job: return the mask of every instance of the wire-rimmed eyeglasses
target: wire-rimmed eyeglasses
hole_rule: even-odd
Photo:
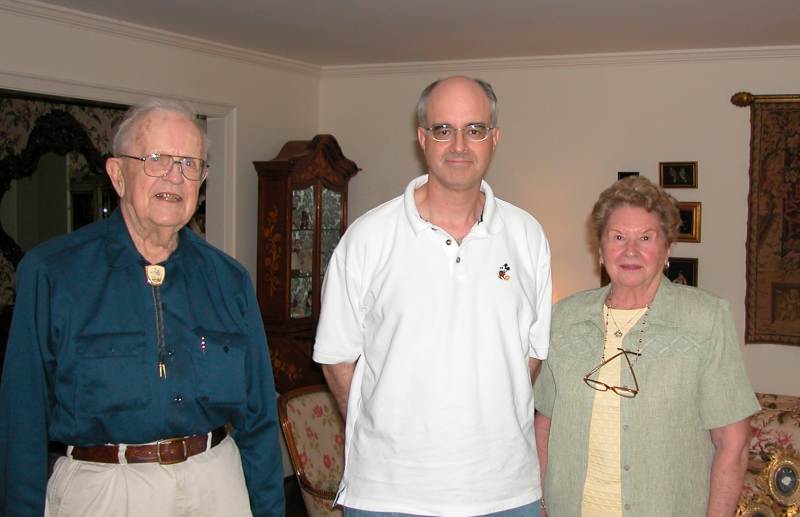
[[[142,161],[145,174],[152,177],[164,177],[171,171],[173,166],[177,163],[184,178],[191,181],[199,181],[205,178],[207,173],[208,165],[205,160],[199,158],[183,156],[174,156],[163,153],[152,153],[142,156],[136,156],[124,154],[120,154],[119,157],[124,157]]]
[[[465,139],[474,142],[480,142],[486,140],[494,127],[491,127],[478,123],[469,124],[462,128],[456,128],[448,124],[440,124],[430,127],[420,128],[430,133],[434,140],[440,142],[448,142],[453,140],[458,132],[462,132]]]
[[[642,353],[625,350],[621,348],[617,348],[619,352],[605,360],[584,375],[583,380],[590,388],[600,391],[606,391],[610,390],[622,397],[633,398],[638,394],[639,390],[638,382],[631,362],[628,355],[640,356]],[[632,379],[634,383],[634,387],[622,386],[611,386],[601,381],[589,378],[606,365],[621,355],[624,357],[630,370]]]

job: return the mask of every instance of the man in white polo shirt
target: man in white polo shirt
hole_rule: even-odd
[[[496,197],[483,179],[501,134],[496,125],[496,97],[489,83],[466,77],[452,77],[432,83],[423,92],[417,107],[419,142],[430,171],[410,182],[404,194],[368,212],[352,224],[335,250],[327,270],[314,353],[346,419],[346,466],[337,499],[348,517],[374,516],[388,513],[417,515],[538,517],[541,492],[533,426],[534,407],[531,377],[547,354],[551,306],[550,252],[541,225],[528,213]]]

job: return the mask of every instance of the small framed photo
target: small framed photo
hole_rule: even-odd
[[[677,284],[682,284],[697,287],[698,273],[698,258],[669,257],[669,265],[666,274],[670,281]]]
[[[697,188],[698,184],[698,162],[659,162],[659,172],[660,186],[664,188]]]
[[[678,231],[677,242],[697,243],[701,242],[701,202],[679,202],[678,205],[681,221],[681,225]]]
[[[618,180],[621,180],[627,177],[632,176],[639,176],[639,172],[637,171],[618,171],[617,174]]]

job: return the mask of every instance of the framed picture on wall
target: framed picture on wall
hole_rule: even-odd
[[[698,258],[669,257],[669,266],[665,275],[674,283],[688,285],[697,287],[698,274]]]
[[[697,188],[698,184],[698,162],[659,162],[659,174],[660,186],[664,188]]]
[[[701,242],[701,202],[679,202],[678,205],[681,221],[677,241],[680,242],[697,243]]]
[[[618,170],[617,175],[618,180],[620,180],[630,176],[639,176],[639,172],[637,171],[619,171]]]

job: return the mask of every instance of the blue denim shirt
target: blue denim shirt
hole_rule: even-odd
[[[239,264],[186,229],[180,230],[178,247],[162,265],[166,268],[165,282],[156,289],[147,283],[144,271],[145,262],[135,248],[119,211],[107,219],[39,245],[25,256],[17,271],[17,295],[0,390],[0,514],[19,516],[43,514],[47,476],[47,441],[83,446],[111,443],[147,443],[163,438],[205,433],[231,421],[238,445],[254,515],[282,515],[284,506],[274,385],[261,316],[247,272]],[[167,377],[158,378],[158,339],[162,339]],[[163,338],[156,329],[158,317],[163,318]]]

